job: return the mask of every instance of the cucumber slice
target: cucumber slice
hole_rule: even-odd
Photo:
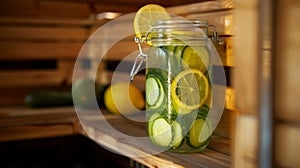
[[[180,124],[178,122],[174,121],[172,124],[173,130],[173,139],[172,146],[173,148],[177,148],[180,147],[183,141],[183,133],[182,128]]]
[[[159,107],[160,107],[163,102],[164,98],[164,92],[162,84],[158,78],[150,77],[146,79],[146,101],[150,108],[155,109]]]
[[[162,118],[158,118],[153,122],[152,127],[152,133],[150,136],[154,143],[158,145],[159,146],[163,147],[167,147],[172,143],[173,137],[172,132],[172,128],[168,121],[166,119]]]
[[[152,134],[152,130],[153,124],[156,118],[157,120],[157,118],[161,116],[157,113],[155,113],[151,115],[147,120],[147,126],[148,134],[151,138]]]
[[[202,118],[197,118],[199,119],[196,119],[191,128],[189,134],[189,139],[188,137],[189,142],[188,144],[189,144],[193,147],[199,148],[200,147],[206,144],[207,141],[211,135],[212,131],[211,130],[211,124],[209,121]]]

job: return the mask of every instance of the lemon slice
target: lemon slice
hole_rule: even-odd
[[[135,35],[142,40],[146,40],[146,35],[150,30],[153,25],[155,25],[158,20],[166,20],[170,19],[170,15],[167,12],[165,8],[159,5],[155,4],[148,4],[139,9],[134,18],[134,23],[133,23]],[[151,42],[149,42],[147,43],[151,45]]]
[[[193,147],[200,148],[203,144],[204,146],[211,135],[212,131],[211,128],[211,121],[208,119],[204,120],[206,119],[198,118],[200,119],[196,119],[191,128],[189,133],[188,144],[192,146]]]
[[[187,66],[188,66],[187,68],[197,69],[202,71],[204,73],[206,72],[209,62],[209,54],[207,49],[205,48],[207,47],[191,47],[189,46],[185,48],[182,55],[182,59]]]
[[[209,85],[208,81],[206,77],[200,70],[194,69],[188,69],[179,73],[172,82],[171,87],[171,95],[175,110],[179,113],[184,114],[190,113],[191,111],[196,109],[202,106],[206,101],[209,94]]]

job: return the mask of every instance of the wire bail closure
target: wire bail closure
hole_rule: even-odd
[[[135,75],[137,74],[141,67],[143,63],[148,56],[148,54],[143,53],[141,45],[141,43],[144,43],[150,40],[149,37],[149,35],[153,30],[158,29],[163,29],[182,28],[190,27],[192,26],[206,28],[209,32],[209,28],[211,28],[213,30],[209,33],[212,33],[210,38],[213,43],[219,44],[223,44],[224,42],[224,40],[219,38],[218,34],[216,30],[216,26],[215,25],[207,24],[205,24],[209,22],[205,22],[204,24],[199,21],[190,22],[179,20],[167,20],[163,21],[160,21],[162,25],[159,25],[151,27],[147,32],[146,35],[141,37],[142,38],[135,37],[134,39],[135,43],[137,43],[139,51],[139,53],[136,58],[133,65],[130,75],[130,80],[133,81]],[[171,25],[170,23],[174,23],[172,22],[176,23],[175,25]]]
[[[148,54],[143,53],[141,45],[141,42],[143,42],[143,40],[137,37],[134,38],[134,39],[138,46],[139,52],[139,53],[136,58],[133,65],[130,75],[130,80],[133,81],[135,75],[137,74],[141,67],[144,61],[148,56]]]

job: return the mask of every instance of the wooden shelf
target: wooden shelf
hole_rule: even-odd
[[[70,135],[79,133],[80,128],[77,117],[74,108],[74,107],[45,108],[39,108],[33,109],[20,106],[21,107],[0,107],[0,141],[8,141],[28,139],[42,138],[60,136]]]
[[[197,153],[185,154],[166,152],[164,152],[152,155],[152,153],[156,153],[157,149],[150,141],[147,137],[146,130],[146,126],[144,122],[137,122],[122,116],[114,115],[106,112],[102,110],[102,116],[99,111],[83,111],[78,113],[82,126],[85,131],[85,135],[97,142],[100,145],[108,149],[127,156],[134,160],[143,164],[149,167],[215,167],[231,167],[231,158],[230,139],[213,135],[210,143],[207,149],[202,152]],[[140,119],[144,114],[134,116],[134,119]],[[138,139],[142,137],[147,139],[142,142]],[[106,125],[109,123],[115,130]],[[130,157],[132,156],[143,156],[141,157]]]
[[[202,152],[197,153],[183,154],[167,152],[158,153],[157,149],[150,141],[147,137],[146,130],[146,126],[144,122],[137,122],[119,115],[115,115],[102,110],[87,111],[79,110],[76,116],[74,107],[40,108],[34,109],[23,107],[0,107],[0,130],[1,136],[0,141],[5,141],[23,139],[27,139],[58,136],[76,134],[80,133],[95,141],[101,146],[109,150],[126,156],[148,167],[172,167],[176,168],[187,167],[219,167],[231,167],[231,158],[230,139],[214,135],[207,149]],[[134,119],[141,119],[144,115],[134,115]],[[144,142],[131,137],[140,137],[145,138]],[[80,126],[78,122],[77,115],[79,116]],[[108,122],[111,127],[107,127]],[[141,157],[132,157],[134,156],[143,156]],[[113,132],[111,128],[115,129]]]

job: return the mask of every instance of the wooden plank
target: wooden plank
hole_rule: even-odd
[[[11,106],[20,105],[24,105],[25,96],[30,92],[35,91],[36,91],[35,88],[10,88],[4,87],[6,88],[0,88],[1,95],[0,98],[0,106]]]
[[[59,136],[72,135],[78,133],[74,129],[72,124],[58,124],[56,125],[50,125],[46,126],[42,125],[30,125],[26,126],[8,127],[0,127],[0,132],[1,136],[0,137],[0,141],[6,141],[30,139],[39,138],[52,137]]]
[[[230,156],[222,154],[212,150],[208,149],[207,149],[204,151],[200,152],[191,154],[185,153],[186,154],[170,153],[171,152],[166,153],[162,153],[157,156],[159,156],[166,159],[173,160],[177,163],[184,165],[186,167],[210,167],[227,168],[231,166],[231,163]]]
[[[1,83],[0,84],[0,88],[9,87],[19,87],[48,86],[62,86],[62,84],[66,81],[67,77],[67,75],[65,71],[50,70],[17,70],[13,71],[0,71],[0,79]]]
[[[288,167],[295,168],[300,166],[300,162],[299,158],[300,148],[299,144],[300,138],[300,129],[299,125],[295,125],[287,123],[283,124],[278,124],[276,127],[276,133],[275,138],[276,136],[275,145],[276,151],[275,157],[275,161],[278,167]]]
[[[133,6],[139,8],[143,6],[144,5],[152,3],[153,4],[159,4],[165,7],[171,6],[175,6],[187,4],[199,2],[201,2],[204,0],[183,0],[169,1],[151,0],[135,1],[137,0],[129,0],[123,1],[125,0],[111,0],[105,4],[113,5],[113,8],[109,10],[117,10],[115,6]],[[94,1],[97,3],[101,5],[101,1]],[[137,10],[133,11],[134,12]]]
[[[237,117],[235,129],[235,134],[234,139],[235,143],[233,149],[233,167],[239,168],[240,167],[255,168],[259,166],[257,165],[258,159],[258,155],[257,157],[258,149],[258,119],[253,115],[242,114]]]
[[[170,14],[171,13],[184,16],[190,14],[194,13],[207,12],[219,10],[225,10],[232,9],[234,6],[234,1],[232,0],[218,0],[214,1],[207,1],[189,4],[185,5],[181,5],[172,7],[168,7],[167,10]]]
[[[258,110],[258,76],[257,78],[258,70],[258,40],[258,21],[257,6],[258,1],[245,0],[243,1],[239,1],[235,3],[235,15],[234,15],[236,31],[234,42],[234,65],[235,65],[233,73],[233,84],[236,94],[236,106],[240,112],[245,113],[250,113],[255,114]]]
[[[33,108],[29,108],[22,106],[14,106],[16,107],[9,106],[5,106],[0,108],[0,116],[1,118],[6,117],[29,117],[35,115],[42,115],[40,116],[52,114],[54,115],[65,114],[74,114],[75,110],[74,107],[70,106],[66,107],[61,107],[37,108],[31,109]]]
[[[93,5],[93,9],[94,13],[98,13],[110,11],[108,12],[117,12],[126,13],[135,12],[140,8],[137,6],[132,4],[124,3],[126,1],[123,1],[119,3],[110,3],[110,0],[109,2],[103,3],[96,3]],[[122,5],[119,4],[122,3]]]
[[[21,106],[17,107],[1,107],[0,110],[0,127],[7,127],[12,126],[12,127],[28,125],[45,125],[54,124],[75,123],[77,119],[77,115],[76,115],[74,107],[61,107],[39,108],[34,108],[34,109]]]
[[[15,17],[22,16],[28,16],[32,17],[36,16],[36,6],[34,2],[36,1],[32,0],[28,0],[24,1],[20,0],[13,0],[9,1],[5,1],[1,4],[0,9],[0,16],[11,16]]]
[[[85,18],[89,17],[91,13],[89,3],[85,2],[78,2],[54,1],[38,1],[37,5],[37,16],[40,17],[44,17],[70,18]]]
[[[38,108],[32,109],[21,106],[13,107],[6,107],[0,107],[0,141],[7,141],[25,139],[39,138],[59,136],[66,135],[78,134],[81,128],[78,126],[78,122],[74,107],[44,108]]]
[[[11,16],[18,17],[22,16],[31,17],[59,17],[80,18],[85,18],[89,16],[90,14],[89,4],[86,2],[77,2],[55,1],[33,0],[28,0],[24,1],[20,0],[13,0],[9,1],[3,2],[0,8],[0,15],[3,16]]]
[[[42,18],[24,17],[17,17],[1,16],[0,19],[0,24],[3,25],[7,26],[8,25],[32,25],[30,26],[35,25],[42,26],[40,25],[49,26],[81,26],[100,25],[105,23],[109,20],[96,20],[88,18],[83,19],[73,18]]]
[[[63,58],[76,59],[77,55],[78,55],[83,43],[79,42],[47,42],[43,43],[35,42],[6,42],[0,41],[0,56],[1,54],[0,60],[29,60],[36,59],[40,60],[45,59],[52,59]]]
[[[204,20],[208,20],[210,24],[215,25],[216,27],[216,31],[221,35],[234,35],[235,28],[233,24],[233,14],[234,10],[227,10],[225,11],[220,11],[203,13],[199,13],[187,15],[186,14],[185,18],[193,20],[193,19]]]
[[[93,33],[95,33],[92,39],[96,41],[94,42],[100,41],[104,41],[117,42],[121,40],[134,41],[135,33],[134,35],[133,22],[133,16],[135,15],[130,15],[126,16],[122,16],[122,19],[118,19],[117,21],[113,21],[101,28],[102,24],[98,25],[96,24],[91,27],[90,31],[90,35]],[[101,32],[96,32],[99,28]]]
[[[132,40],[129,40],[125,39],[118,42],[114,45],[109,48],[107,54],[106,52],[105,56],[104,56],[106,60],[119,61],[126,59],[127,60],[129,59],[134,60],[135,58],[138,54],[139,53],[137,44]],[[146,48],[149,46],[143,45],[141,46]],[[103,45],[105,45],[104,43]]]
[[[300,109],[299,103],[300,95],[300,76],[298,73],[300,69],[299,66],[300,59],[299,55],[300,51],[300,23],[296,21],[300,19],[300,5],[299,1],[291,0],[293,1],[284,1],[280,0],[278,3],[278,8],[276,12],[278,13],[277,21],[276,21],[278,29],[276,34],[278,38],[276,39],[275,54],[276,55],[275,62],[275,82],[276,82],[274,90],[275,90],[275,103],[276,115],[280,120],[284,120],[288,122],[300,123],[300,117],[299,113]]]
[[[4,26],[0,27],[0,39],[3,40],[28,40],[32,41],[36,40],[43,41],[49,40],[60,41],[83,41],[87,39],[88,31],[87,29],[78,27],[48,27],[34,26],[36,27],[30,26],[21,26]]]
[[[13,127],[17,126],[32,125],[38,125],[36,124],[42,125],[46,125],[53,124],[53,125],[65,123],[71,123],[75,122],[76,118],[76,114],[75,113],[71,115],[67,114],[59,114],[55,115],[51,114],[39,116],[31,115],[33,116],[21,117],[2,118],[0,120],[0,127],[9,127],[13,126]]]

